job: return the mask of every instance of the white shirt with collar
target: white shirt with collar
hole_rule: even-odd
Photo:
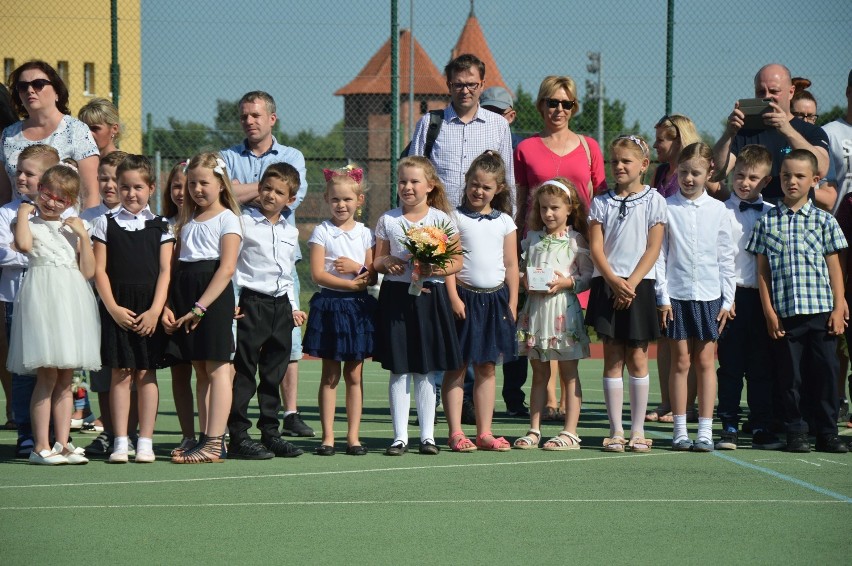
[[[136,231],[144,229],[147,221],[152,220],[156,217],[147,206],[136,214],[132,213],[120,206],[117,211],[110,215],[104,214],[95,218],[90,232],[93,239],[107,244],[107,225],[110,217],[114,218],[117,224],[123,229],[129,231]],[[161,239],[161,243],[175,240],[170,230],[163,233]]]
[[[728,311],[733,303],[735,290],[734,269],[735,246],[732,237],[731,217],[725,204],[709,196],[706,191],[695,200],[688,199],[679,192],[666,199],[668,218],[661,253],[657,263],[656,295],[658,305],[670,305],[672,298],[680,300],[709,301],[722,297],[722,308]]]
[[[367,251],[374,246],[375,240],[371,230],[358,221],[352,229],[345,231],[327,220],[316,226],[307,245],[321,245],[324,249],[324,267],[325,271],[341,279],[352,280],[357,276],[351,273],[343,274],[339,273],[334,266],[334,261],[341,257],[346,257],[360,264],[365,265]]]
[[[281,297],[286,293],[293,309],[297,309],[294,294],[294,283],[293,279],[299,231],[285,219],[283,213],[273,225],[256,207],[246,207],[243,211],[241,218],[244,230],[242,246],[238,259],[233,283],[239,290],[243,288],[274,297]]]
[[[758,288],[758,281],[756,256],[745,249],[750,239],[754,226],[759,218],[774,206],[772,204],[764,202],[760,196],[752,203],[747,203],[761,205],[760,209],[749,208],[745,210],[740,210],[740,203],[744,202],[733,192],[725,204],[731,216],[732,237],[735,248],[735,286],[755,289]]]
[[[120,203],[112,208],[107,207],[102,201],[100,204],[95,207],[89,208],[80,213],[80,218],[88,222],[93,223],[96,218],[108,214],[113,214],[119,211],[122,205]]]

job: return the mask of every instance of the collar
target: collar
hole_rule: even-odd
[[[709,195],[705,189],[700,196],[693,200],[689,199],[683,195],[680,190],[676,193],[676,197],[681,203],[697,207],[704,205],[712,199]]]
[[[355,241],[360,237],[359,234],[358,225],[361,223],[356,222],[356,225],[350,230],[346,231],[335,225],[330,221],[326,221],[328,226],[329,233],[333,238],[337,238],[343,236],[351,240]]]
[[[240,152],[242,156],[251,156],[261,158],[267,155],[272,154],[278,155],[280,146],[281,147],[276,138],[272,135],[272,144],[268,150],[262,154],[258,155],[254,154],[250,148],[249,148],[247,139],[244,139],[242,148]]]
[[[477,212],[471,211],[466,208],[462,205],[462,206],[457,207],[457,211],[461,214],[472,219],[479,220],[486,219],[491,220],[499,218],[501,211],[494,209],[488,214],[484,214]]]
[[[809,217],[814,210],[811,199],[808,199],[804,205],[797,211],[793,214],[801,214],[806,217]],[[777,206],[779,216],[786,215],[791,210],[782,200]]]
[[[652,188],[648,185],[644,185],[643,190],[638,193],[632,193],[627,195],[623,197],[618,196],[613,189],[608,189],[608,194],[612,201],[620,205],[623,202],[628,203],[636,200],[640,198],[645,196]]]
[[[449,122],[455,121],[461,123],[460,119],[451,102],[445,110],[445,119]],[[480,106],[478,106],[477,111],[474,117],[470,122],[475,121],[485,122],[486,113],[490,113],[490,111],[484,109]]]
[[[262,213],[260,209],[254,206],[246,206],[243,211],[257,224],[265,223],[272,224]],[[289,208],[285,208],[281,213],[278,220],[275,224],[279,224],[286,223],[290,212]]]
[[[749,202],[743,200],[739,196],[732,192],[729,197],[729,201],[731,202],[733,207],[738,210],[740,202]],[[766,204],[762,198],[762,195],[758,195],[758,198],[754,201],[752,201],[748,204],[757,205],[761,205],[762,208]]]
[[[140,218],[146,220],[150,220],[156,217],[151,211],[148,205],[143,209],[135,214],[128,211],[123,206],[119,206],[110,211],[116,219],[120,218],[129,219],[136,219]]]

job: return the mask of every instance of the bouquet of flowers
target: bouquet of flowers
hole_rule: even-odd
[[[421,295],[423,284],[421,277],[421,264],[430,264],[444,269],[454,256],[465,254],[457,242],[449,242],[456,233],[452,225],[447,222],[442,222],[434,226],[415,226],[404,231],[404,236],[399,240],[403,247],[411,254],[412,269],[412,279],[409,289],[409,294],[416,296]]]

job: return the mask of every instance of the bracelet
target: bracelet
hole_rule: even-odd
[[[196,317],[200,319],[204,317],[206,313],[202,311],[195,306],[191,308],[190,312]]]
[[[193,307],[197,307],[202,313],[206,313],[207,309],[207,308],[200,303],[199,302],[195,302]]]

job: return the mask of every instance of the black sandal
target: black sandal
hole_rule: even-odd
[[[199,442],[192,448],[172,457],[171,462],[178,464],[186,464],[219,463],[224,462],[227,457],[227,452],[224,441],[224,435],[212,437],[204,435],[201,435]]]

